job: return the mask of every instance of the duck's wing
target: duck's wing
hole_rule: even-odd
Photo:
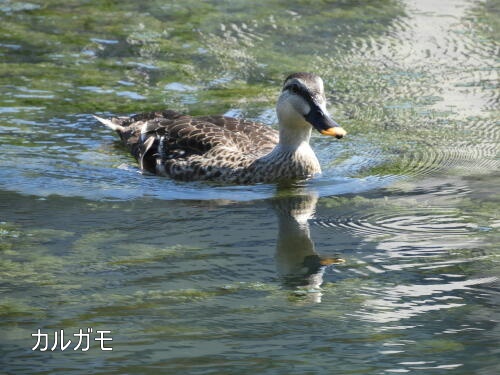
[[[236,153],[244,154],[249,157],[257,158],[266,154],[272,150],[278,141],[278,133],[270,127],[252,121],[221,116],[186,116],[173,111],[143,113],[129,117],[121,117],[107,120],[96,117],[100,121],[117,132],[140,164],[142,169],[155,173],[157,164],[174,159],[180,159],[185,160],[194,155],[203,155],[209,151],[216,151],[217,149],[232,150]],[[212,159],[217,152],[212,152]]]
[[[278,132],[269,126],[253,121],[244,119],[221,116],[198,116],[193,118],[197,121],[208,122],[237,134],[244,134],[249,142],[246,142],[242,145],[250,145],[252,149],[256,149],[264,151],[266,153],[271,151],[278,142]]]

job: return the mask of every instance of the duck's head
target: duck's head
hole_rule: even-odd
[[[277,113],[280,124],[288,127],[308,129],[312,126],[322,134],[342,138],[347,132],[331,118],[326,108],[326,98],[324,92],[324,87],[322,79],[318,76],[314,74],[301,72],[289,75],[284,82],[283,88],[277,103]]]

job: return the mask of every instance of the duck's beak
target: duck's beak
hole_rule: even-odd
[[[333,136],[339,139],[345,136],[346,135],[346,131],[341,127],[339,126],[335,126],[337,127],[332,127],[325,130],[320,130],[321,134],[331,136]]]
[[[346,131],[338,124],[332,119],[326,110],[324,110],[318,105],[315,102],[311,107],[311,108],[308,114],[304,116],[307,122],[308,122],[317,130],[324,135],[333,136],[339,139],[346,135]]]

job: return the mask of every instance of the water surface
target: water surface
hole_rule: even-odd
[[[114,374],[175,373],[208,374],[256,373],[427,374],[494,374],[499,365],[498,198],[499,173],[498,1],[391,1],[267,2],[263,7],[241,1],[177,2],[85,2],[69,1],[0,2],[0,161],[0,261],[1,369],[8,374]],[[324,78],[330,110],[349,135],[339,142],[316,134],[311,141],[324,171],[321,177],[286,190],[273,185],[223,186],[201,183],[182,183],[140,174],[135,162],[116,141],[116,136],[96,123],[91,114],[118,115],[170,107],[193,114],[218,113],[251,118],[276,127],[274,104],[284,77],[293,71],[314,71]],[[48,333],[63,330],[69,339],[80,329],[111,330],[113,351],[101,351],[96,341],[87,350],[33,350],[37,330]]]

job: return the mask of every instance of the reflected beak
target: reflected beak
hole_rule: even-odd
[[[304,116],[307,121],[317,130],[324,135],[333,136],[339,139],[346,135],[346,131],[331,118],[328,113],[324,112],[316,103],[311,108],[310,112]]]
[[[341,258],[330,258],[326,257],[324,258],[320,258],[320,264],[323,266],[329,266],[335,264],[340,264],[345,263],[345,259]]]

